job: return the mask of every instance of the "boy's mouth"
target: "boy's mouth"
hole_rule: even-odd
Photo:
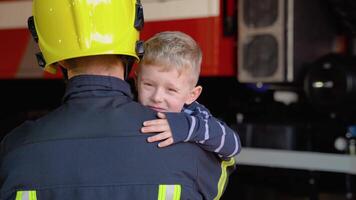
[[[162,108],[154,106],[148,106],[149,108],[158,112],[166,112],[166,110]]]

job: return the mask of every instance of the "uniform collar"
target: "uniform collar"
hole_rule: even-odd
[[[109,76],[87,75],[79,75],[75,76],[68,80],[67,86],[65,94],[63,98],[63,103],[69,99],[77,97],[100,96],[115,96],[121,94],[133,98],[130,88],[129,84],[123,80],[115,77]]]

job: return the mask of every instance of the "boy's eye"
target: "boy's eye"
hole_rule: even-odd
[[[146,83],[142,83],[146,86],[152,86],[152,84],[150,83],[144,82]]]
[[[173,92],[176,93],[177,91],[177,90],[173,88],[169,88],[168,90],[169,92]]]

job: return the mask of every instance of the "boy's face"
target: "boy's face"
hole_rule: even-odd
[[[139,70],[137,76],[138,101],[142,104],[156,111],[161,112],[180,112],[185,104],[190,104],[196,100],[200,94],[202,89],[200,86],[194,87],[192,83],[190,71],[188,70],[184,70],[180,73],[175,69],[168,71],[164,70],[163,66],[149,65],[142,65]]]

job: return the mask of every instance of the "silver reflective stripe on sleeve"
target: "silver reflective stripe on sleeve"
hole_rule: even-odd
[[[22,200],[30,200],[29,195],[29,191],[24,191],[22,196]]]
[[[166,200],[173,200],[174,190],[174,185],[167,185],[166,188]]]

